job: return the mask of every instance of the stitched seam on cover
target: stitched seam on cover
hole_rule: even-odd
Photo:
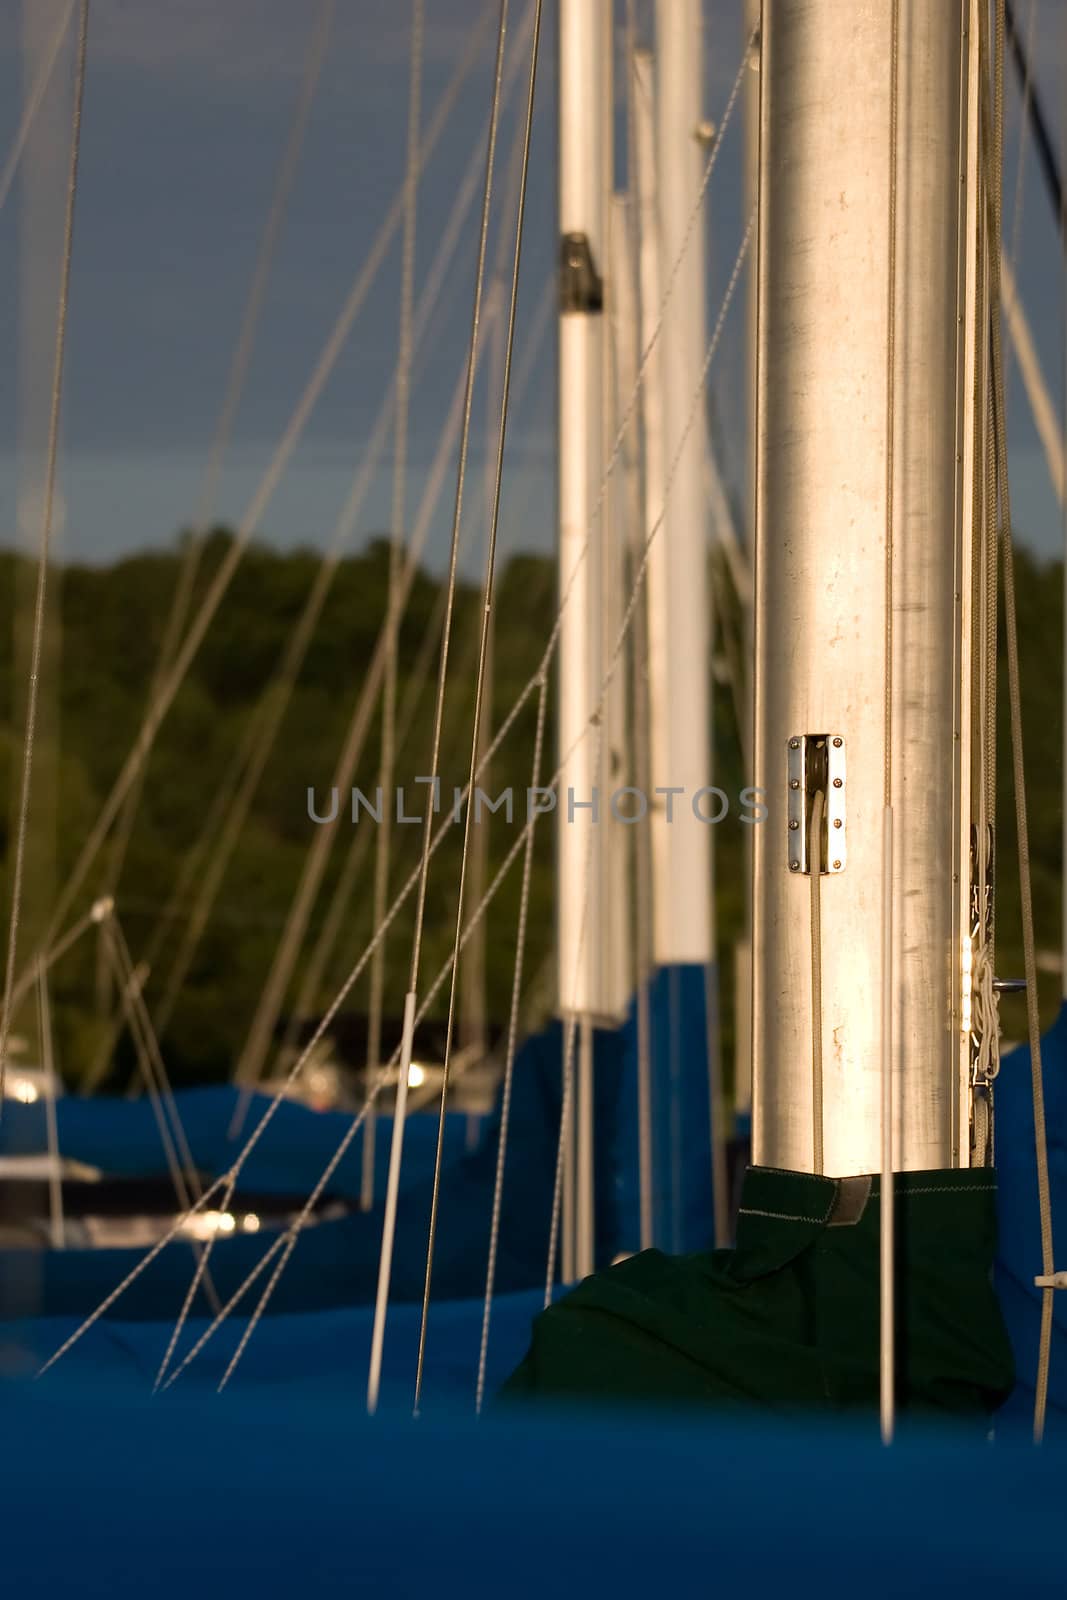
[[[898,1192],[900,1198],[910,1197],[912,1195],[946,1193],[955,1194],[995,1193],[997,1186],[988,1184],[977,1184],[974,1185],[935,1186],[911,1189],[901,1188]]]
[[[815,1225],[826,1221],[826,1217],[818,1217],[780,1213],[761,1209],[740,1207],[739,1214],[760,1216],[774,1219]]]

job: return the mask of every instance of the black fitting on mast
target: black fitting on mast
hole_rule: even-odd
[[[600,313],[603,309],[603,281],[596,270],[588,236],[582,232],[563,234],[561,242],[560,308],[562,313]]]

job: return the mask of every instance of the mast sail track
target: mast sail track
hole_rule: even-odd
[[[812,6],[804,0],[765,0],[761,49],[756,454],[755,775],[770,814],[753,833],[753,1155],[759,1165],[813,1173],[819,1149],[827,1177],[881,1170],[883,1000],[891,1017],[893,1166],[904,1171],[971,1165],[969,1123],[976,1055],[988,1063],[996,1040],[976,1040],[979,985],[990,993],[989,792],[982,764],[990,667],[979,417],[985,414],[983,259],[979,209],[979,0],[869,0],[861,6]],[[892,882],[883,885],[883,817],[892,807]],[[819,848],[810,849],[812,817],[821,813]]]

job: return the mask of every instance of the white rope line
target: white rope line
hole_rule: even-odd
[[[165,1377],[177,1345],[194,1303],[196,1295],[207,1269],[209,1259],[217,1233],[213,1232],[209,1236],[201,1252],[188,1290],[153,1384],[153,1394],[158,1391]],[[228,1213],[234,1192],[235,1178],[232,1173],[227,1178],[218,1209],[222,1213]],[[216,1303],[216,1313],[220,1310]]]
[[[437,775],[443,722],[448,657],[454,613],[459,539],[484,286],[486,257],[507,23],[508,0],[500,0],[496,53],[486,155],[482,208],[467,361],[462,423],[451,534],[447,594],[434,715],[430,774]],[[399,1082],[403,1087],[394,1109],[389,1190],[387,1194],[372,1342],[372,1364],[368,1392],[368,1408],[373,1410],[376,1390],[375,1357],[380,1361],[392,1263],[391,1247],[404,1128],[404,1095],[410,1068],[413,1028],[406,1027],[399,1067]],[[416,1005],[434,808],[434,785],[428,787],[419,872],[409,980],[404,1011],[409,1016]],[[438,1175],[435,1163],[434,1189],[436,1198]],[[416,1408],[420,1387],[416,1376]]]
[[[494,1293],[511,1104],[523,970],[524,966],[533,857],[534,829],[531,825],[526,837],[516,941],[506,1059],[501,1101],[501,1116],[491,1215],[490,1236],[476,1387],[475,1410],[480,1415],[484,1399],[492,1302]],[[539,784],[547,706],[547,677],[540,686],[533,759],[531,765],[531,789],[537,790]]]
[[[125,934],[117,915],[113,913],[103,927],[113,940],[118,962],[120,981],[125,980],[126,991],[130,998],[130,1027],[139,1027],[149,1071],[154,1078],[161,1105],[165,1108],[172,1127],[174,1140],[184,1168],[191,1194],[198,1196],[201,1188],[200,1177],[189,1146],[182,1119],[156,1033],[144,1000],[143,987],[136,979],[134,964]]]
[[[198,898],[171,968],[157,1014],[160,1032],[169,1020],[203,933],[277,735],[333,580],[372,483],[397,400],[395,373],[382,403],[372,436],[336,523],[329,546],[276,675],[263,692],[244,739],[219,790],[195,852],[215,848],[206,874],[193,854],[188,858],[146,957],[151,964],[188,884],[200,876]],[[415,333],[417,350],[426,336],[427,351],[436,344],[439,325],[433,319],[474,191],[478,163],[472,159],[419,301]],[[387,631],[384,623],[376,649]]]
[[[1002,261],[1002,276],[1010,276],[1013,281],[1018,263],[1025,189],[1025,160],[1030,131],[1030,120],[1028,113],[1031,97],[1031,68],[1038,0],[1030,0],[1027,23],[1025,54],[1025,74],[1020,97],[1020,122],[1014,192],[1012,228],[1007,273]],[[1005,354],[1005,387],[1007,391],[1010,376],[1011,344]]]
[[[364,1125],[367,1112],[398,1067],[402,1056],[402,1046],[398,1045],[370,1088],[360,1111],[355,1117],[300,1211],[285,1232],[287,1242],[284,1254],[256,1308],[220,1385],[220,1389],[228,1382],[261,1318],[299,1235],[313,1209],[357,1134]],[[530,824],[519,835],[497,873],[481,904],[473,914],[463,937],[464,946],[504,881],[525,840]],[[248,1276],[206,1334],[190,1353],[189,1360],[204,1345],[267,1263],[263,1260]],[[441,967],[416,1014],[414,1021],[416,1027],[422,1021],[447,978],[453,964],[450,956]]]
[[[215,1316],[211,1323],[161,1385],[164,1392],[172,1386],[205,1346],[254,1283],[290,1238],[291,1229],[278,1234],[266,1250],[260,1260]]]
[[[1003,135],[1004,0],[996,0],[994,61],[992,242],[990,250],[993,411],[997,485],[1000,499],[1000,530],[1005,616],[1005,639],[1008,671],[1011,748],[1015,802],[1023,946],[1042,1260],[1042,1305],[1035,1393],[1033,1432],[1035,1443],[1042,1442],[1046,1418],[1053,1321],[1055,1278],[1053,1224],[1044,1097],[1027,808],[1014,569],[1013,533],[1007,451],[1007,423],[1001,338],[999,281],[1001,212],[998,181]]]
[[[76,0],[69,0],[25,104],[21,120],[6,162],[0,176],[0,210],[8,196],[31,129],[43,99],[75,9]]]
[[[243,1126],[248,1104],[248,1085],[258,1079],[321,881],[336,832],[336,819],[321,828],[310,849],[285,930],[239,1062],[237,1076],[245,1084],[230,1130],[235,1138]],[[399,627],[404,606],[416,574],[418,553],[425,538],[444,467],[441,448],[423,498],[427,522],[416,527],[397,605],[390,609],[341,753],[332,785],[341,791],[348,788],[366,736],[384,666],[386,643]],[[464,396],[463,429],[469,429],[469,396]],[[496,109],[503,103],[503,91],[511,79],[505,72]],[[447,649],[450,610],[446,615],[445,653]],[[430,770],[436,771],[437,750]]]
[[[214,432],[193,525],[193,534],[184,553],[147,698],[151,706],[180,641],[216,500],[222,465],[243,391],[278,240],[295,177],[331,31],[336,0],[322,0],[311,33],[301,86],[259,248],[236,346],[232,354],[223,402]],[[103,891],[114,894],[119,881],[139,807],[147,762],[128,791],[116,829]]]
[[[406,903],[420,876],[420,865],[412,873],[319,1022],[247,1140],[230,1171],[235,1179],[267,1130],[278,1109],[366,967],[376,943]],[[647,567],[649,551],[663,523],[666,503],[684,445],[700,404],[708,372],[718,345],[751,237],[756,212],[749,219],[705,357],[699,382],[666,483],[664,509],[651,527],[643,545],[640,562],[608,671],[602,684],[599,708],[615,674]],[[102,1315],[188,1220],[182,1217],[40,1370],[45,1372]],[[487,763],[501,747],[534,689],[538,689],[550,663],[559,631],[558,621],[538,670],[520,692],[485,753]],[[324,1186],[363,1121],[360,1112],[319,1183]],[[546,789],[554,792],[566,767],[587,731],[583,732],[566,753]],[[452,816],[445,816],[430,845],[431,857],[448,835]],[[225,1175],[215,1180],[189,1215],[200,1208],[223,1184]],[[509,866],[525,837],[525,827],[519,834],[504,866]],[[376,1096],[386,1081],[389,1069],[385,1069],[379,1083],[371,1088],[367,1099]],[[486,897],[486,905],[502,879],[499,873]],[[461,790],[460,803],[469,799],[470,785]],[[436,993],[436,986],[428,992],[424,1007]],[[642,381],[639,374],[634,390]]]
[[[699,383],[665,483],[664,504],[645,541],[640,568],[601,690],[593,720],[597,720],[622,655],[625,639],[647,565],[648,552],[663,523],[670,494],[687,438],[699,409],[710,365],[718,345],[751,237],[756,216],[753,211],[738,253],[724,300],[710,340]],[[290,1074],[291,1083],[329,1026],[345,998],[367,964],[374,943],[373,939],[319,1024]],[[375,1098],[402,1054],[398,1046],[377,1083],[370,1089],[365,1105],[346,1134],[314,1192],[303,1215],[318,1198],[362,1122],[367,1105]],[[463,943],[488,906],[532,827],[535,818],[530,818],[518,835],[484,899],[468,925]],[[238,1170],[271,1118],[284,1093],[284,1086],[266,1111],[237,1162]],[[494,754],[528,696],[530,685],[526,686],[485,756],[486,761]],[[416,1014],[416,1024],[421,1020],[453,965],[452,957],[443,966]],[[564,756],[545,790],[555,792],[568,763],[589,730],[583,730]],[[383,927],[396,916],[415,884],[418,867],[388,912]],[[451,818],[446,818],[431,845],[431,856],[446,835]],[[566,1116],[567,1076],[565,1071],[561,1122]],[[472,790],[469,783],[461,798],[466,799]],[[573,1028],[569,1036],[573,1066]],[[539,690],[544,679],[530,680]],[[557,1190],[560,1182],[557,1156]],[[383,936],[381,927],[373,938]]]
[[[359,693],[331,781],[331,791],[347,792],[370,729],[384,673],[388,641],[396,632],[414,582],[448,464],[447,458],[462,424],[465,381],[461,373],[422,499],[394,602],[384,622]],[[341,812],[335,819],[319,825],[307,855],[301,878],[237,1068],[236,1077],[243,1087],[231,1126],[231,1137],[236,1137],[243,1126],[252,1087],[258,1079],[328,861]]]
[[[570,1127],[574,1094],[574,1057],[578,1018],[572,1014],[566,1019],[565,1026],[560,1119],[553,1190],[553,1200],[550,1221],[544,1307],[549,1308],[556,1272],[556,1259],[559,1252],[559,1237],[562,1208],[564,1164],[569,1158]],[[584,915],[580,934],[584,934]],[[582,940],[580,935],[578,946],[580,952]],[[564,1268],[562,1275],[566,1280],[567,1274]]]
[[[821,1176],[824,1172],[824,1133],[823,1080],[821,890],[822,862],[822,827],[825,799],[825,793],[820,789],[815,794],[812,801],[809,844],[810,904],[810,965],[812,1028],[812,1116],[813,1172]]]
[[[224,1184],[229,1176],[224,1174],[215,1180],[184,1216],[177,1219],[171,1227],[121,1281],[40,1368],[36,1376],[40,1378],[65,1355],[141,1275],[166,1246],[178,1237],[192,1216],[199,1212]]]
[[[180,1213],[189,1214],[193,1200],[201,1196],[202,1187],[186,1138],[184,1128],[143,1002],[130,954],[116,917],[110,916],[101,924],[104,952],[110,963],[157,1129]],[[206,1265],[201,1246],[194,1240],[192,1247],[194,1258],[199,1262],[198,1277],[204,1276]],[[204,1283],[212,1309],[218,1309],[218,1298],[209,1275]]]
[[[483,590],[482,626],[475,689],[468,787],[473,791],[479,766],[484,699],[494,593],[502,484],[526,208],[527,187],[541,34],[542,0],[536,0],[530,64],[508,320],[504,351],[504,365],[493,496]],[[464,829],[457,898],[457,908],[441,1088],[437,1146],[435,1156],[425,1277],[416,1371],[414,1411],[418,1413],[422,1389],[444,1146],[450,1068],[455,1019],[464,896],[470,852],[471,830],[474,807],[468,806],[464,818]],[[458,553],[459,520],[462,490],[458,488],[453,567]],[[488,162],[485,219],[488,226],[490,177],[493,161]],[[506,0],[501,7],[501,50],[506,26]],[[416,923],[416,939],[421,938],[421,926]],[[444,682],[439,686],[442,706]]]
[[[48,933],[49,941],[75,897],[142,764],[215,615],[237,567],[267,507],[376,278],[402,218],[403,193],[397,194],[338,316],[264,474],[241,519],[233,541],[219,567],[155,701],[149,709],[129,755],[59,897]],[[479,53],[481,41],[476,30],[439,103],[421,146],[423,169],[460,95],[462,86]]]
[[[356,832],[344,863],[320,934],[308,963],[297,997],[281,1055],[295,1043],[297,1020],[315,1008],[326,970],[332,959],[354,883],[370,842],[370,834]],[[448,593],[441,587],[436,598],[434,612],[427,626],[410,680],[407,686],[398,724],[398,745],[404,746],[413,725],[415,712],[424,691],[433,654],[438,647]],[[546,283],[540,304],[526,336],[526,345],[514,380],[512,406],[513,410],[527,386],[555,298],[555,283],[550,279]],[[464,659],[459,669],[460,680],[465,679],[474,665],[473,654],[470,660]]]
[[[394,441],[394,462],[388,572],[387,613],[395,614],[403,548],[411,368],[411,327],[417,211],[417,156],[424,13],[423,0],[413,0],[412,34],[408,120],[408,148],[402,259]],[[398,626],[387,630],[381,717],[381,744],[378,776],[381,795],[390,796],[395,785],[398,654]],[[368,1012],[368,1072],[375,1075],[380,1063],[387,943],[383,938],[371,963]],[[375,926],[386,910],[391,860],[392,810],[387,802],[377,831],[372,919]],[[373,1202],[376,1131],[374,1109],[369,1109],[365,1123],[360,1197],[362,1209],[369,1210]]]
[[[11,904],[2,1010],[0,1017],[0,1116],[3,1108],[6,1072],[29,815],[38,700],[38,687],[43,641],[57,465],[75,208],[86,66],[89,0],[81,0],[64,230],[48,430],[44,502],[38,552],[37,575],[22,766],[12,872]],[[37,957],[30,968],[36,970]]]
[[[39,959],[38,966],[42,966],[48,973],[87,930],[101,920],[96,905],[74,923]],[[11,1003],[13,1011],[36,981],[36,968],[25,969],[14,986]]]
[[[45,1076],[44,1103],[46,1126],[46,1144],[49,1160],[48,1184],[49,1188],[50,1240],[53,1249],[64,1249],[66,1242],[63,1203],[62,1178],[55,1103],[58,1078],[55,1069],[51,1012],[45,964],[38,965],[38,1029],[40,1041],[41,1061]]]

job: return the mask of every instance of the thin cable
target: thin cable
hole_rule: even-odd
[[[447,457],[461,426],[465,389],[463,380],[458,384],[422,498],[395,601],[384,621],[349,723],[331,782],[331,792],[347,793],[370,730],[384,674],[387,641],[397,630],[418,572],[418,566],[448,463]],[[298,887],[234,1076],[243,1085],[230,1127],[230,1137],[237,1137],[243,1126],[252,1086],[258,1080],[327,865],[338,822],[336,818],[319,826],[307,855]]]
[[[740,247],[676,453],[665,482],[663,508],[650,529],[643,548],[641,566],[602,685],[598,707],[602,705],[620,661],[629,625],[638,599],[650,548],[664,521],[666,507],[685,443],[699,410],[711,362],[718,347],[754,227],[755,215],[753,210]],[[303,1052],[246,1143],[232,1170],[237,1175],[257,1144],[283,1100],[287,1087],[294,1081],[368,963],[375,940],[383,935],[380,927],[314,1031]],[[367,1106],[373,1102],[403,1058],[399,1046],[368,1092],[362,1111],[355,1117],[292,1227],[297,1234],[363,1123]],[[520,832],[482,902],[468,923],[464,943],[497,893],[534,823],[532,817]],[[417,1028],[455,964],[451,955],[444,963],[415,1015]],[[492,742],[486,759],[495,753],[528,696],[528,689],[522,693]],[[420,868],[416,868],[385,918],[386,927],[397,914],[415,886]],[[584,731],[565,754],[545,789],[554,793]],[[431,856],[450,831],[451,817],[445,818],[433,841]],[[561,1138],[567,1122],[568,1078],[565,1061]],[[557,1154],[556,1201],[554,1205],[554,1226],[558,1227],[559,1162]],[[573,1080],[573,1030],[569,1033],[570,1076]],[[265,1295],[252,1321],[262,1315],[267,1299]],[[469,786],[459,797],[465,801],[470,793]],[[542,679],[530,680],[540,689]]]
[[[483,289],[508,8],[507,0],[501,0],[487,147],[483,199],[467,365],[447,589],[448,597],[444,623],[435,708],[430,772],[432,781],[428,791],[419,873],[409,985],[405,1000],[405,1017],[413,1015],[417,993],[434,807],[434,785],[438,771],[448,653],[454,612],[459,535],[469,438]],[[392,1180],[387,1198],[372,1346],[380,1359],[391,1272],[391,1228],[395,1217],[396,1187]],[[398,1174],[403,1140],[403,1096],[401,1092],[394,1112],[390,1178],[395,1165]],[[406,1027],[399,1067],[399,1082],[406,1090],[412,1042],[412,1028]],[[422,1334],[420,1329],[419,1369],[416,1379],[416,1411],[421,1377]],[[372,1409],[376,1379],[372,1368],[367,1404]],[[433,1202],[436,1206],[438,1175],[435,1167]],[[442,1085],[442,1106],[446,1093]]]
[[[214,506],[224,458],[243,391],[278,240],[296,174],[329,40],[336,0],[321,0],[311,35],[291,129],[278,171],[254,270],[205,471],[191,537],[184,554],[147,699],[151,706],[181,638]],[[137,812],[146,771],[145,763],[128,794],[117,826],[103,892],[114,893],[122,871]]]
[[[217,1233],[213,1231],[199,1254],[196,1267],[153,1385],[153,1393],[158,1392],[166,1375],[181,1335],[192,1309],[197,1293],[208,1267],[208,1263]],[[231,1173],[228,1177],[217,1209],[224,1214],[229,1211],[235,1184],[235,1176]],[[217,1302],[217,1296],[213,1295],[215,1302],[213,1308],[217,1314],[221,1309]]]
[[[401,1063],[404,1047],[399,1044],[369,1089],[361,1109],[352,1122],[301,1209],[284,1235],[286,1242],[284,1251],[261,1297],[219,1386],[220,1390],[228,1383],[262,1316],[307,1220],[337,1167],[363,1125],[368,1111]],[[497,873],[481,904],[473,914],[462,937],[465,946],[508,874],[527,835],[525,828],[519,835]],[[414,1016],[414,1028],[422,1021],[447,978],[453,964],[450,956],[442,966]],[[190,1354],[189,1360],[204,1344],[265,1265],[264,1260],[245,1280],[215,1323]],[[368,1398],[375,1400],[368,1408],[373,1411],[378,1389],[369,1385]],[[376,1385],[378,1379],[372,1374],[372,1384]]]
[[[1010,276],[1014,280],[1019,254],[1025,186],[1025,163],[1030,125],[1029,116],[1033,86],[1030,66],[1037,13],[1037,0],[1030,0],[1027,25],[1026,47],[1020,66],[1022,81],[1020,89],[1021,108],[1015,181],[1011,238],[1009,257]],[[1011,343],[1005,355],[1005,387],[1007,391],[1010,370]]]
[[[1043,1080],[1027,812],[1010,491],[1007,456],[1006,417],[1001,343],[999,286],[1000,194],[996,176],[1003,139],[1003,102],[1004,0],[996,0],[994,53],[993,244],[990,251],[992,296],[991,323],[994,434],[1000,507],[1000,534],[1005,614],[1005,640],[1008,670],[1011,742],[1025,976],[1043,1277],[1050,1280],[1055,1272],[1053,1230]],[[1048,1283],[1043,1289],[1033,1428],[1035,1442],[1042,1442],[1046,1418],[1055,1289]]]
[[[204,1193],[200,1200],[194,1203],[189,1212],[176,1220],[172,1226],[92,1312],[88,1315],[74,1332],[64,1341],[38,1371],[35,1377],[40,1378],[66,1354],[140,1276],[167,1245],[177,1238],[192,1216],[202,1209],[224,1183],[228,1175],[220,1175]]]
[[[3,1108],[22,891],[38,701],[38,683],[42,651],[57,465],[76,196],[86,67],[89,0],[81,0],[67,192],[47,448],[44,506],[40,536],[22,770],[12,876],[11,906],[2,1010],[0,1017],[0,1116]]]
[[[536,0],[526,113],[521,174],[505,356],[492,513],[484,590],[484,611],[476,683],[469,785],[473,791],[478,764],[478,756],[493,596],[501,494],[525,216],[542,16],[542,0]],[[415,1384],[414,1411],[418,1413],[422,1387],[428,1317],[443,1160],[450,1061],[454,1025],[463,904],[473,807],[468,805],[465,816],[451,982],[442,1077],[440,1110],[432,1192],[426,1267]],[[457,556],[460,496],[457,492],[457,519],[452,560],[453,568]],[[488,225],[491,163],[487,173],[485,221]],[[502,0],[500,52],[506,23],[506,0]],[[417,923],[416,938],[422,931]]]
[[[57,1083],[54,1061],[52,1023],[45,964],[38,965],[38,1029],[41,1053],[41,1061],[45,1077],[44,1092],[47,1148],[49,1161],[50,1242],[53,1249],[63,1249],[66,1244],[63,1204],[62,1178],[55,1103]]]
[[[403,550],[412,342],[412,317],[418,177],[418,139],[421,87],[424,11],[423,0],[413,0],[411,57],[401,281],[391,528],[389,551],[387,602],[390,613],[394,611]],[[391,628],[387,635],[381,717],[380,793],[390,797],[395,783],[398,629]],[[387,941],[381,940],[371,966],[368,1020],[368,1071],[373,1077],[380,1063]],[[392,810],[387,801],[377,835],[372,916],[376,925],[386,910],[389,883]],[[371,1109],[365,1122],[360,1202],[366,1212],[374,1202],[375,1114]]]
[[[82,885],[86,875],[115,818],[199,648],[253,534],[260,521],[371,288],[402,218],[403,193],[396,196],[330,333],[267,468],[243,516],[235,536],[212,581],[155,702],[146,715],[136,739],[56,904],[46,942],[50,941]],[[422,144],[421,166],[425,165],[459,99],[464,82],[480,52],[481,38],[477,29],[438,104]]]
[[[821,956],[822,951],[821,922],[822,829],[825,799],[824,792],[820,789],[815,792],[812,800],[809,847],[812,1039],[813,1168],[817,1175],[824,1174],[824,1123]]]
[[[251,804],[279,731],[328,594],[373,479],[396,404],[395,374],[383,402],[370,440],[338,519],[326,554],[273,681],[266,688],[205,823],[200,843],[186,860],[171,900],[145,956],[152,963],[174,915],[173,900],[181,900],[184,884],[200,880],[196,905],[170,970],[157,1014],[161,1033],[169,1021],[197,947],[209,919],[229,861],[242,834]],[[416,349],[426,335],[427,348],[434,346],[440,322],[433,317],[473,194],[477,168],[473,161],[457,194],[455,205],[419,301],[415,330]],[[214,845],[214,853],[206,871],[196,855]],[[375,649],[383,649],[389,623],[384,624]],[[429,481],[437,481],[432,468]]]
[[[0,176],[0,210],[7,199],[32,126],[45,94],[75,8],[76,0],[68,0],[68,4],[26,102],[13,144]]]
[[[194,1214],[232,1177],[236,1176],[266,1133],[287,1092],[326,1033],[367,964],[376,943],[414,891],[422,866],[412,872],[380,927],[338,991],[244,1145],[230,1172],[217,1178],[189,1214]],[[741,242],[678,447],[681,452],[699,409],[710,366],[716,352],[751,239],[756,215],[753,209]],[[660,531],[679,456],[677,452],[666,481],[664,509],[652,524],[644,542],[630,598],[601,689],[600,706],[617,669],[633,613],[641,593],[650,550]],[[42,1367],[40,1375],[65,1354],[108,1309],[171,1240],[177,1237],[188,1218],[179,1218],[174,1225]],[[558,619],[539,669],[520,692],[493,739],[484,759],[490,760],[501,747],[534,689],[540,687],[542,675],[548,670],[558,630]],[[360,1112],[342,1140],[312,1195],[319,1195],[363,1122]],[[523,829],[488,892],[485,905],[491,901],[525,838]],[[574,741],[545,789],[554,794],[578,740]],[[430,988],[416,1018],[418,1023],[450,969],[451,959],[443,967],[437,983]],[[432,842],[431,857],[451,831],[451,817],[445,817]],[[379,1093],[399,1055],[398,1050],[378,1081],[368,1092],[368,1101]],[[469,797],[469,787],[460,792],[460,803]],[[614,455],[605,472],[610,473],[614,464]],[[635,383],[635,400],[641,379]]]
[[[890,1036],[895,998],[888,986],[892,981],[892,950],[886,946],[892,924],[893,879],[886,877],[886,865],[892,868],[892,729],[894,650],[893,628],[895,521],[895,405],[898,173],[900,14],[899,0],[893,0],[891,20],[887,308],[885,539],[884,738],[883,811],[889,832],[883,855],[883,992],[881,998],[883,1027],[882,1094],[882,1181],[880,1203],[880,1394],[882,1439],[888,1444],[893,1431],[893,1325],[895,1292],[894,1269],[892,1146],[892,1058],[884,1054],[886,1039]],[[819,1048],[819,1153],[822,1154],[822,1068],[820,1028]]]
[[[888,243],[886,412],[885,545],[884,694],[884,753],[883,804],[889,806],[892,799],[893,604],[895,429],[895,403],[898,155],[899,0],[893,0],[891,12]]]
[[[577,1016],[572,1014],[567,1017],[565,1028],[560,1121],[553,1189],[553,1199],[550,1222],[545,1292],[543,1305],[546,1310],[551,1303],[556,1271],[563,1198],[564,1165],[568,1158],[574,1095],[574,1060],[577,1029]],[[581,950],[581,933],[577,949]]]
[[[893,810],[887,805],[883,810],[882,884],[883,890],[881,1030],[882,1038],[881,1085],[881,1162],[879,1243],[880,1247],[880,1417],[882,1441],[885,1445],[892,1441],[895,1421],[895,1233],[894,1108],[893,969]]]
[[[651,854],[648,829],[640,827],[635,842],[634,936],[636,983],[638,1163],[641,1250],[652,1248],[654,1235],[652,1189],[651,1007],[650,1003],[652,898]],[[650,783],[647,616],[642,608],[637,608],[632,657],[632,688],[634,723],[634,759],[638,786],[647,794]],[[625,21],[627,173],[636,174],[637,150],[635,61],[637,49],[636,0],[626,0]],[[623,394],[630,390],[639,334],[636,324],[637,298],[631,282],[626,299],[632,303],[629,322],[615,316],[617,407],[622,410]],[[635,545],[643,518],[640,446],[635,439],[631,447],[629,509]],[[626,212],[631,222],[627,254],[630,265],[638,260],[639,221],[635,195]],[[611,302],[618,313],[620,297],[617,291]],[[631,176],[631,192],[636,188]]]
[[[531,826],[526,839],[518,920],[506,1060],[501,1102],[501,1118],[491,1216],[490,1237],[476,1388],[475,1410],[480,1415],[484,1399],[491,1312],[495,1281],[510,1114],[522,979],[525,954],[533,858],[534,830]],[[539,788],[547,705],[547,679],[543,679],[539,696],[533,758],[531,768],[531,791]]]

